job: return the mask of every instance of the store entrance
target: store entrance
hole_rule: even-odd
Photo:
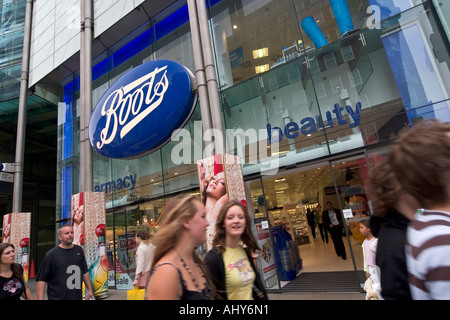
[[[347,271],[355,273],[355,282],[359,281],[356,276],[363,270],[363,258],[361,245],[364,240],[359,231],[359,221],[370,216],[365,185],[367,181],[368,169],[366,158],[362,155],[354,157],[331,162],[326,161],[291,171],[282,175],[264,178],[260,181],[253,181],[248,184],[251,192],[253,206],[255,213],[255,219],[267,219],[272,230],[278,226],[283,225],[297,244],[302,262],[300,273],[310,272],[336,272]],[[339,253],[331,235],[324,227],[320,213],[328,215],[327,202],[331,202],[331,207],[341,212],[344,224],[342,231],[342,242],[345,249],[345,256]],[[280,287],[284,285],[280,276]]]

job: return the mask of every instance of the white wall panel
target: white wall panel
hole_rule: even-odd
[[[33,18],[29,86],[33,85],[43,78],[75,54],[80,50],[80,0],[47,0],[43,1],[34,1]],[[146,0],[94,0],[94,38],[100,35]]]
[[[94,5],[95,20],[94,37],[97,37],[113,25],[113,24],[121,19],[135,8],[135,5],[133,1],[115,0],[117,1],[107,0],[95,0]]]

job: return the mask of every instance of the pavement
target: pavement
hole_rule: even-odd
[[[280,292],[282,293],[268,293],[269,300],[348,300],[365,300],[365,293],[350,293],[322,292],[300,293],[291,293],[293,292],[286,293]],[[127,300],[127,290],[120,290],[109,288],[108,293],[108,297],[103,300]],[[36,287],[37,283],[34,279],[30,279],[27,284],[35,298],[37,297],[36,292]]]

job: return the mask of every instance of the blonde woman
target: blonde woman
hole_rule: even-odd
[[[204,264],[195,252],[196,247],[206,241],[206,231],[208,224],[204,207],[197,197],[180,195],[168,201],[162,213],[160,229],[152,239],[155,246],[154,261],[146,295],[148,300],[210,300],[213,296],[213,291]]]

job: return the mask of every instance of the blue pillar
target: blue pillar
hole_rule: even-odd
[[[354,26],[351,17],[349,8],[346,0],[329,0],[340,30],[342,35],[344,36],[347,32],[354,30]]]
[[[301,23],[302,28],[314,44],[316,48],[319,48],[329,43],[318,26],[316,22],[313,17],[309,16],[303,19]]]

